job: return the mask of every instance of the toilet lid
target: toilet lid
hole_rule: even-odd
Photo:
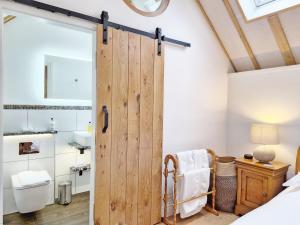
[[[46,185],[50,183],[51,179],[51,178],[47,171],[43,170],[41,171],[24,171],[12,176],[12,182],[15,189],[25,189],[40,186]]]

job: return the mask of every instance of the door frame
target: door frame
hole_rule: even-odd
[[[38,9],[27,6],[22,5],[14,2],[4,1],[0,1],[0,21],[1,19],[0,28],[0,200],[0,224],[3,224],[3,158],[3,90],[3,71],[3,30],[3,11],[9,10],[48,20],[75,27],[80,28],[91,31],[93,38],[93,54],[92,58],[93,64],[93,70],[92,79],[93,85],[92,96],[92,118],[95,128],[96,126],[96,69],[96,43],[97,39],[96,34],[96,24],[91,23],[82,21],[75,18],[69,17],[62,15],[58,14],[54,14],[50,12],[42,11]],[[94,225],[94,201],[95,179],[95,162],[96,164],[95,155],[95,132],[93,135],[93,145],[91,151],[91,160],[90,183],[90,194],[89,217],[89,224]]]

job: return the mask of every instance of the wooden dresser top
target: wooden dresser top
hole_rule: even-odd
[[[285,169],[289,167],[290,165],[285,163],[274,161],[270,162],[270,164],[259,163],[258,161],[254,159],[252,160],[241,158],[235,160],[238,165],[241,164],[246,165],[253,166],[264,169],[273,170],[273,171]]]

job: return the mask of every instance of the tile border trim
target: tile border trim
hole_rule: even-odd
[[[46,105],[13,105],[5,104],[3,107],[3,109],[10,110],[92,110],[92,106],[64,106]]]
[[[36,135],[49,134],[53,134],[53,135],[58,133],[58,131],[23,131],[19,132],[5,132],[4,131],[3,136],[17,136],[32,135]]]

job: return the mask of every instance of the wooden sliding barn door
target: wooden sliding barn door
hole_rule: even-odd
[[[108,43],[103,45],[103,27],[99,25],[97,31],[97,113],[96,148],[96,172],[94,217],[96,225],[151,225],[159,223],[161,218],[162,141],[163,119],[164,48],[162,45],[162,54],[158,57],[157,50],[157,41],[140,35],[109,28],[108,33]],[[107,130],[103,131],[104,125],[108,125]]]

